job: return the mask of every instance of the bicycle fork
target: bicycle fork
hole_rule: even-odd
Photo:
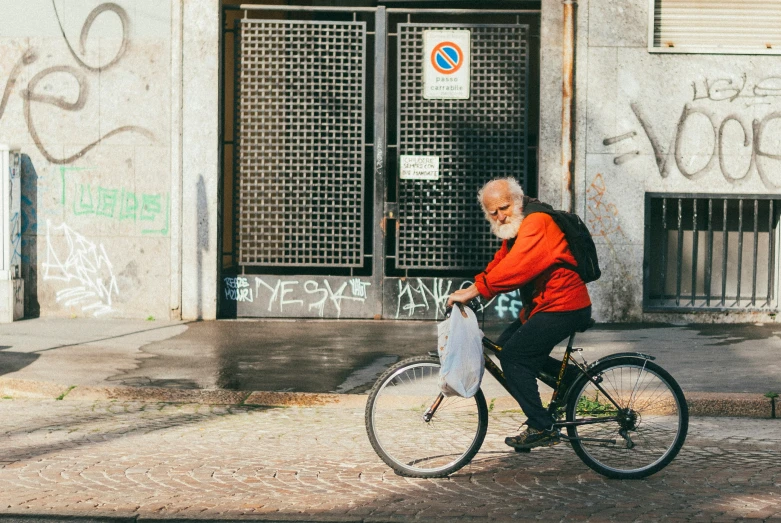
[[[423,416],[423,420],[427,423],[430,422],[437,410],[441,404],[444,398],[444,394],[440,392],[436,399]]]

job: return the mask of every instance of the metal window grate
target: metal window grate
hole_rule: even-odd
[[[236,119],[238,144],[237,151],[237,246],[240,265],[333,267],[357,267],[363,264],[363,231],[366,38],[366,22],[328,22],[249,20],[236,21],[240,36],[237,40],[237,77],[238,113]]]
[[[487,224],[476,198],[477,191],[489,178],[515,176],[526,188],[526,139],[528,68],[528,25],[461,25],[457,27],[471,30],[471,73],[470,100],[423,100],[423,31],[429,29],[449,29],[445,25],[399,24],[398,92],[398,154],[403,155],[430,155],[440,157],[440,179],[436,181],[398,180],[399,219],[396,252],[396,267],[403,269],[478,269],[483,267],[488,256],[498,245]]]
[[[649,196],[646,229],[646,308],[725,310],[777,310],[774,288],[777,258],[776,249],[781,200],[762,197],[671,197]]]

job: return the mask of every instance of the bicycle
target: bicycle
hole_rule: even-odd
[[[572,354],[583,350],[572,346],[576,332],[584,332],[595,324],[593,318],[586,328],[571,333],[557,373],[551,369],[539,371],[538,378],[554,390],[548,408],[556,420],[554,427],[559,432],[561,441],[569,442],[577,455],[591,469],[609,478],[636,479],[650,476],[667,466],[679,452],[686,438],[688,426],[688,407],[682,390],[670,374],[653,361],[654,356],[629,352],[612,354],[591,363],[576,361]],[[400,476],[427,478],[446,477],[468,464],[480,449],[486,434],[489,410],[482,389],[470,398],[444,396],[438,388],[439,360],[435,351],[428,355],[408,358],[393,365],[380,376],[370,391],[365,412],[366,429],[372,446],[381,459]],[[502,371],[489,356],[501,352],[501,348],[485,336],[482,341],[486,370],[507,390],[507,385]]]

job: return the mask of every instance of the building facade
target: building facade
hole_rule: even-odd
[[[9,0],[0,19],[0,141],[22,152],[21,203],[14,251],[21,257],[25,315],[204,319],[241,317],[440,319],[446,297],[485,265],[496,247],[475,198],[476,189],[491,177],[513,176],[541,200],[578,213],[589,226],[598,246],[604,276],[589,287],[599,321],[775,321],[778,304],[778,229],[781,152],[781,9],[772,3],[715,2],[710,12],[677,0],[464,2],[234,2],[214,0]],[[511,319],[521,306],[518,295],[504,295],[480,306],[485,319]]]

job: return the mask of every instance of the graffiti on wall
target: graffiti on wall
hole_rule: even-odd
[[[45,262],[41,264],[44,281],[52,280],[62,282],[69,287],[57,291],[56,301],[67,306],[80,306],[82,311],[98,316],[111,312],[114,297],[119,296],[119,290],[111,262],[102,244],[96,244],[63,223],[59,226],[53,228],[47,219],[46,230],[46,255]],[[60,240],[53,242],[53,232]]]
[[[781,160],[778,137],[781,133],[781,77],[749,78],[745,74],[737,78],[700,79],[692,83],[693,94],[689,102],[685,103],[672,132],[666,134],[654,125],[639,103],[630,103],[631,110],[640,125],[639,130],[603,139],[603,145],[632,144],[612,160],[618,166],[639,156],[635,137],[643,135],[650,145],[661,177],[668,178],[674,166],[684,177],[693,180],[712,172],[719,172],[727,182],[734,184],[747,180],[755,173],[767,189],[776,191],[781,189],[781,179],[776,174],[780,165],[774,162]]]
[[[395,292],[396,302],[395,319],[410,318],[414,316],[422,316],[429,317],[433,314],[433,319],[440,319],[445,317],[448,296],[456,290],[468,287],[472,284],[472,280],[455,280],[444,278],[423,279],[419,278],[409,278],[405,280],[398,280]],[[523,305],[518,290],[511,293],[501,294],[488,301],[473,302],[476,312],[480,313],[485,312],[490,316],[500,319],[510,319],[518,316]]]
[[[404,280],[398,280],[397,285],[395,319],[414,316],[418,310],[426,314],[433,309],[435,318],[439,318],[445,315],[446,304],[448,296],[457,289],[468,287],[471,282],[465,281],[455,288],[455,282],[449,279],[433,278],[433,284],[428,285],[421,278],[411,278]]]
[[[102,219],[139,222],[146,225],[141,231],[143,235],[159,234],[167,235],[169,231],[170,199],[170,193],[151,193],[132,191],[127,188],[111,187],[75,182],[68,185],[69,180],[65,173],[72,170],[81,171],[90,169],[61,166],[59,172],[62,186],[60,202],[65,208],[71,210],[75,216],[87,215]]]
[[[587,206],[590,211],[586,221],[593,236],[598,237],[607,238],[616,234],[624,235],[619,222],[619,212],[616,205],[607,201],[605,197],[606,189],[606,185],[601,173],[598,173],[593,180],[587,191]]]
[[[296,280],[277,280],[273,283],[268,283],[265,278],[255,277],[237,276],[223,278],[225,296],[226,300],[241,302],[261,302],[269,313],[291,314],[295,310],[313,311],[320,317],[341,317],[344,302],[366,303],[367,288],[372,284],[359,278],[352,278],[339,284],[332,284],[326,277],[319,281],[312,279],[304,281]]]
[[[371,283],[360,278],[282,279],[271,277],[245,276],[233,276],[223,278],[224,299],[234,302],[259,304],[265,314],[284,316],[293,316],[299,313],[313,313],[317,316],[339,318],[343,314],[348,303],[353,306],[349,311],[355,316],[370,316],[365,309],[359,314],[363,306],[370,306],[368,293]],[[395,319],[441,319],[445,316],[447,298],[455,289],[468,287],[472,281],[441,278],[409,278],[396,280],[385,289],[392,295],[388,298],[394,306],[384,314]],[[485,312],[489,317],[506,320],[510,320],[518,316],[522,307],[519,290],[505,294],[501,294],[489,301],[472,302],[477,313]],[[391,307],[391,303],[386,301],[386,307]]]
[[[78,67],[67,64],[61,64],[45,68],[33,75],[25,88],[19,91],[23,104],[23,112],[28,131],[41,154],[52,164],[68,164],[80,158],[107,138],[122,133],[138,133],[154,143],[156,136],[148,129],[134,125],[124,125],[107,132],[74,154],[64,157],[55,156],[39,134],[36,121],[51,119],[51,114],[37,116],[33,114],[33,107],[53,106],[61,110],[72,112],[79,112],[84,108],[89,98],[92,83],[85,72],[97,73],[107,70],[119,63],[128,48],[130,21],[126,11],[120,6],[114,3],[105,3],[98,6],[89,13],[81,28],[78,54],[74,49],[65,33],[60,18],[56,3],[52,0],[52,6],[65,42]],[[95,66],[89,65],[79,56],[87,53],[86,47],[90,31],[95,20],[104,13],[112,13],[119,18],[122,27],[121,44],[113,57],[108,57],[104,64]],[[2,118],[11,94],[16,88],[16,83],[22,72],[40,59],[37,49],[31,48],[25,51],[13,67],[5,85],[0,103],[0,119]],[[65,77],[69,77],[68,83],[75,83],[78,94],[74,101],[65,96],[49,94],[45,88],[39,88],[39,84],[52,77],[61,79]]]
[[[19,212],[14,212],[10,220],[10,236],[11,244],[10,248],[11,254],[10,264],[11,266],[20,264],[22,259],[21,248],[21,242],[22,238],[21,234],[21,216]]]
[[[598,303],[600,308],[609,311],[608,316],[616,320],[625,321],[630,319],[635,297],[641,295],[636,277],[630,269],[630,264],[625,256],[617,252],[614,242],[622,243],[627,238],[621,227],[618,207],[606,197],[606,185],[602,174],[598,173],[594,178],[587,191],[587,224],[594,237],[600,239],[600,244],[604,246],[603,252],[609,253],[610,258],[608,263],[603,259],[600,264],[604,270],[608,265],[611,270],[603,272],[602,285],[609,285],[609,291],[601,295]]]

